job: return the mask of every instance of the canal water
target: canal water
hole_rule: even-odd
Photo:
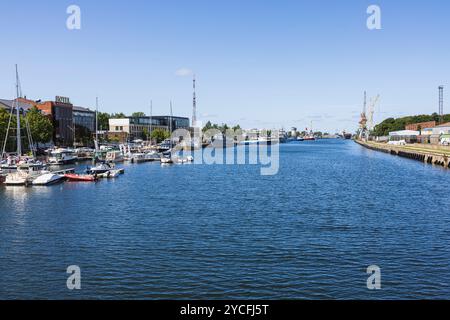
[[[0,298],[63,299],[238,299],[242,298],[273,299],[450,299],[450,293],[450,172],[437,167],[365,149],[349,141],[324,141],[285,144],[281,146],[279,174],[272,176],[261,176],[259,166],[181,165],[162,167],[158,164],[125,165],[126,174],[117,179],[93,184],[67,183],[49,187],[31,188],[0,187]],[[66,268],[74,264],[81,268],[81,291],[68,291]],[[376,265],[381,268],[381,291],[367,290],[367,266]]]

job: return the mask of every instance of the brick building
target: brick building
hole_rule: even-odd
[[[436,121],[428,121],[430,122],[425,122],[412,124],[406,125],[405,130],[415,131],[419,131],[422,129],[427,129],[436,127],[437,124]]]

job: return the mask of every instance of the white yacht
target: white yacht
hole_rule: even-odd
[[[131,159],[130,159],[132,163],[140,163],[148,161],[146,158],[146,154],[144,153],[135,153],[131,154]]]
[[[150,152],[145,154],[145,160],[148,161],[160,161],[161,157],[160,154],[154,151]]]
[[[108,151],[106,155],[106,162],[110,162],[115,163],[124,162],[125,160],[124,156],[122,152],[118,150],[110,150],[112,151]]]
[[[89,174],[102,174],[114,169],[114,166],[107,163],[101,163],[96,166],[91,168],[88,168],[86,172]]]
[[[75,151],[70,149],[56,149],[52,151],[51,152],[48,161],[50,165],[65,165],[75,163],[78,159],[78,158]]]
[[[32,184],[33,180],[42,175],[49,172],[44,170],[43,166],[38,164],[23,164],[19,165],[16,172],[10,173],[7,175],[4,184],[10,186],[26,186]]]

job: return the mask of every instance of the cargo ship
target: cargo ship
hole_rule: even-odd
[[[351,140],[353,136],[351,133],[346,133],[344,130],[343,135],[344,139],[347,140]]]

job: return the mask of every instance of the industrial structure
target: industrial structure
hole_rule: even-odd
[[[444,101],[443,94],[444,88],[443,86],[439,86],[439,111],[440,123],[442,124],[444,121]]]
[[[370,133],[374,128],[374,120],[375,108],[378,103],[380,99],[380,95],[375,96],[370,99],[369,104],[367,102],[367,93],[365,90],[364,95],[364,100],[363,111],[361,114],[360,122],[359,123],[360,126],[359,131],[360,129],[359,135],[360,139],[367,138],[369,137]]]

